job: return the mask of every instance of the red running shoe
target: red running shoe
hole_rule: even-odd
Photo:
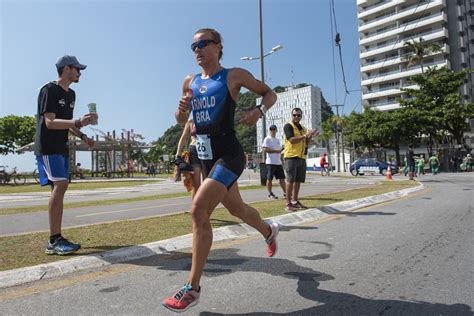
[[[279,226],[276,222],[271,222],[269,225],[271,230],[271,234],[270,235],[266,240],[267,246],[268,244],[267,251],[267,256],[272,257],[276,254],[277,250],[277,243],[276,238],[279,232]]]
[[[162,303],[162,305],[172,311],[177,312],[183,312],[194,306],[198,304],[199,300],[200,292],[193,290],[191,284],[187,284],[181,288],[175,295],[166,299]]]

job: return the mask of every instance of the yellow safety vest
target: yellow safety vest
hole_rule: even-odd
[[[306,153],[305,155],[306,147],[306,138],[302,141],[299,142],[295,144],[292,144],[285,136],[284,151],[284,158],[291,158],[298,157],[304,159],[306,158]],[[301,132],[293,122],[289,122],[289,124],[293,127],[293,131],[294,137],[302,136],[306,134],[306,129],[301,125],[302,129]]]

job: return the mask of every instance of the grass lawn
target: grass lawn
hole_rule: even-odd
[[[62,260],[75,256],[92,254],[123,247],[151,242],[170,238],[191,233],[191,217],[186,213],[136,220],[131,220],[74,228],[64,229],[62,234],[69,239],[81,243],[82,249],[74,255],[62,257],[58,256],[49,256],[44,253],[44,249],[49,233],[36,233],[13,236],[0,237],[0,270],[6,270]],[[343,201],[355,199],[407,188],[417,186],[418,182],[402,181],[386,182],[378,185],[341,192],[302,197],[300,199],[307,207],[317,207]],[[265,218],[285,214],[283,200],[276,200],[250,204]],[[239,219],[233,217],[224,209],[217,209],[212,216],[212,224],[214,228],[239,223]]]

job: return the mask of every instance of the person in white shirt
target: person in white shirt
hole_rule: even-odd
[[[281,155],[282,147],[278,138],[276,138],[277,127],[275,125],[271,125],[269,129],[270,133],[264,140],[262,146],[263,151],[266,153],[267,177],[267,182],[266,182],[269,195],[268,196],[269,199],[275,199],[279,198],[272,192],[272,181],[274,177],[279,180],[280,185],[283,191],[284,196],[286,196],[285,176],[281,160]]]

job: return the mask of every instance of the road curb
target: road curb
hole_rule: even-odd
[[[95,269],[118,263],[140,259],[159,254],[164,254],[182,249],[191,248],[192,242],[192,233],[170,239],[134,246],[118,249],[97,254],[78,257],[51,263],[0,272],[0,288],[6,288],[40,280],[58,277],[72,272],[76,272],[88,269]],[[315,220],[327,216],[339,214],[397,199],[423,189],[424,185],[420,183],[420,186],[359,199],[341,202],[318,208],[277,216],[270,219],[283,226],[296,225]],[[245,223],[214,229],[214,242],[232,239],[241,239],[260,234]]]

